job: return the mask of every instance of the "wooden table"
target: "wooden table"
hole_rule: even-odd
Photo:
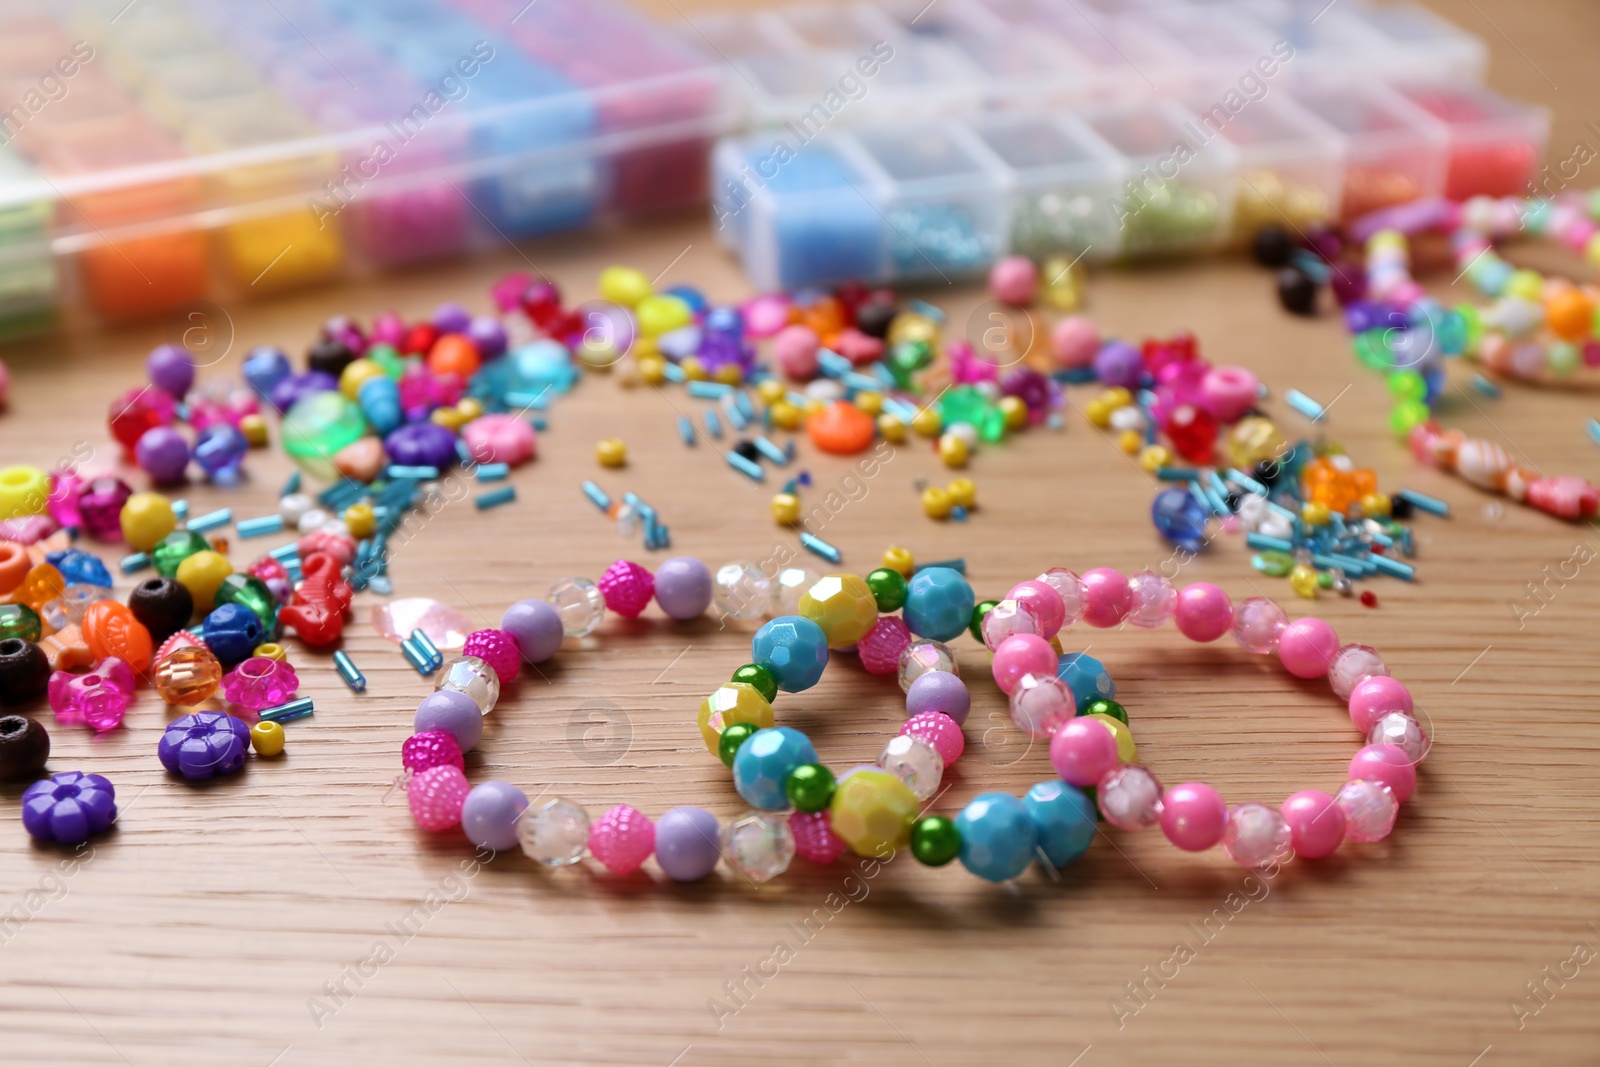
[[[144,694],[122,729],[102,738],[56,728],[52,767],[112,775],[124,815],[81,859],[31,846],[15,823],[17,787],[3,792],[11,830],[0,838],[0,1023],[7,1063],[178,1065],[489,1063],[743,1064],[792,1062],[1310,1065],[1596,1063],[1600,874],[1594,862],[1598,579],[1563,562],[1595,551],[1594,533],[1488,497],[1416,465],[1386,431],[1384,383],[1355,365],[1336,319],[1292,320],[1278,311],[1268,276],[1237,260],[1106,273],[1093,279],[1089,310],[1110,331],[1135,338],[1193,328],[1206,354],[1334,404],[1325,429],[1392,489],[1407,485],[1451,502],[1452,518],[1417,518],[1419,582],[1373,580],[1377,609],[1334,596],[1299,604],[1282,581],[1255,575],[1240,540],[1228,537],[1181,570],[1244,597],[1257,590],[1326,616],[1346,638],[1375,645],[1425,708],[1437,744],[1392,839],[1261,878],[1212,853],[1181,855],[1157,833],[1108,835],[1055,882],[1036,871],[1004,887],[901,859],[875,868],[804,864],[760,890],[726,872],[695,886],[540,869],[517,853],[478,866],[459,835],[419,836],[391,783],[424,681],[366,623],[366,593],[344,644],[370,681],[352,697],[323,657],[293,654],[318,714],[291,726],[287,755],[198,788],[162,773],[153,749],[169,710]],[[734,474],[708,444],[686,451],[674,428],[687,397],[593,378],[552,408],[537,463],[516,472],[517,503],[482,515],[465,502],[446,507],[394,556],[396,596],[436,596],[492,627],[506,605],[568,574],[595,576],[616,557],[654,558],[613,531],[577,489],[582,478],[643,493],[671,525],[675,551],[718,563],[796,546],[767,516],[767,488]],[[735,816],[742,806],[691,725],[698,701],[748,656],[746,629],[670,624],[653,610],[636,625],[615,620],[505,694],[469,772],[602,810],[625,800],[654,815],[681,803]],[[1073,411],[1063,432],[1032,431],[972,463],[982,507],[966,524],[927,521],[913,486],[949,475],[922,444],[905,445],[819,531],[863,572],[894,542],[927,559],[962,556],[981,595],[1053,565],[1157,567],[1172,554],[1150,530],[1151,481]],[[1147,762],[1167,782],[1210,779],[1235,802],[1339,783],[1358,739],[1323,685],[1299,685],[1232,646],[1194,647],[1171,632],[1073,632],[1113,670]],[[448,298],[481,307],[494,277],[534,265],[578,299],[593,296],[598,270],[620,260],[730,300],[748,291],[698,215],[619,232],[577,235],[408,274],[222,310],[233,347],[207,376],[234,374],[249,347],[270,342],[300,353],[327,314],[422,313]],[[169,323],[45,339],[6,351],[16,379],[0,428],[6,461],[51,465],[85,441],[99,467],[114,461],[102,414]],[[1554,108],[1553,162],[1585,139],[1600,83],[1592,57],[1600,16],[1591,4],[1433,0],[1438,9],[1492,42],[1496,86]],[[1585,429],[1595,394],[1512,387],[1501,401],[1458,393],[1445,417],[1545,469],[1600,475]],[[901,720],[901,693],[844,663],[780,709],[839,768],[870,760]],[[982,790],[1020,791],[1050,775],[1043,748],[1019,739],[975,645],[962,641],[961,668],[977,683],[967,754],[948,778],[947,812]],[[252,455],[243,489],[188,488],[192,509],[266,513],[289,468],[278,453]],[[851,466],[803,449],[815,503]],[[976,286],[926,291],[960,324],[983,297]],[[593,443],[615,433],[631,446],[626,471],[599,471]]]

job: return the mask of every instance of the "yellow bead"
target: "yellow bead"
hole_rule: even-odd
[[[55,566],[46,561],[32,567],[11,595],[12,602],[28,605],[38,613],[50,601],[62,596],[66,585],[65,578]]]
[[[188,557],[179,564],[175,576],[177,581],[189,591],[197,611],[202,615],[212,611],[215,593],[224,579],[233,573],[232,565],[225,556],[210,550],[203,550]]]
[[[1139,462],[1141,469],[1148,473],[1153,474],[1162,467],[1170,465],[1172,456],[1169,450],[1164,446],[1157,444],[1151,444],[1143,447],[1139,453]]]
[[[1400,231],[1393,229],[1383,229],[1374,233],[1368,240],[1368,250],[1375,252],[1405,252],[1407,248],[1407,242],[1405,237]]]
[[[878,618],[876,598],[864,579],[854,574],[835,574],[825,576],[803,593],[799,601],[799,614],[817,623],[825,634],[829,648],[838,649],[856,644],[872,629]]]
[[[881,393],[873,391],[862,391],[855,396],[854,402],[857,407],[868,415],[876,416],[882,413],[883,397]]]
[[[1099,397],[1088,402],[1085,406],[1085,415],[1090,424],[1101,430],[1109,427],[1111,413],[1113,409],[1107,402]]]
[[[997,405],[1004,418],[1006,429],[1014,431],[1020,429],[1027,424],[1029,413],[1026,403],[1020,397],[1008,395],[1000,398]]]
[[[0,520],[43,513],[47,507],[49,495],[49,478],[45,471],[36,467],[18,465],[0,470]]]
[[[954,434],[944,434],[938,440],[938,451],[941,459],[948,468],[961,468],[966,466],[970,457],[970,447],[964,438]]]
[[[922,504],[925,514],[934,519],[945,519],[950,515],[953,505],[948,492],[943,488],[931,485],[922,492]]]
[[[631,309],[652,294],[653,287],[647,275],[637,269],[620,266],[611,266],[602,271],[599,280],[599,291],[602,299]]]
[[[1102,397],[1112,410],[1131,405],[1133,401],[1133,396],[1127,388],[1118,386],[1106,390]]]
[[[1327,525],[1331,520],[1331,510],[1327,505],[1313,501],[1309,501],[1302,505],[1301,519],[1308,525],[1315,526]]]
[[[646,384],[657,385],[664,381],[666,360],[658,355],[643,355],[638,358],[637,364],[640,377]]]
[[[277,643],[268,642],[256,646],[252,651],[252,656],[268,658],[282,662],[287,658],[286,650]]]
[[[372,536],[375,531],[375,516],[371,504],[361,502],[348,507],[340,514],[352,537],[361,540]]]
[[[627,460],[626,444],[620,439],[616,438],[605,438],[596,445],[596,457],[600,465],[609,468],[619,468],[625,465]]]
[[[346,366],[339,376],[338,389],[350,401],[358,401],[360,388],[367,380],[385,375],[383,368],[373,360],[358,358]]]
[[[764,404],[772,405],[786,398],[787,391],[783,382],[776,378],[765,378],[756,387],[757,396]]]
[[[693,311],[686,302],[679,297],[671,295],[652,295],[640,300],[634,310],[639,330],[644,336],[657,337],[690,324],[693,318]]]
[[[1305,599],[1315,599],[1318,594],[1318,580],[1316,571],[1311,567],[1303,565],[1296,565],[1290,573],[1290,583],[1295,593]]]
[[[429,416],[431,422],[457,433],[468,420],[457,408],[436,408]]]
[[[1592,266],[1600,266],[1600,234],[1596,234],[1595,236],[1590,238],[1585,247],[1584,252],[1585,257]]]
[[[887,347],[891,349],[903,343],[918,341],[926,341],[932,346],[937,347],[940,335],[940,327],[933,320],[914,312],[900,312],[891,322],[885,337]]]
[[[805,417],[809,417],[825,410],[829,406],[827,402],[817,398],[807,399],[803,407],[803,413]]]
[[[1504,292],[1531,302],[1540,302],[1544,281],[1543,277],[1539,272],[1527,269],[1520,269],[1513,272]]]
[[[687,356],[679,364],[687,380],[694,381],[702,381],[707,380],[708,374],[701,360],[694,356]]]
[[[466,422],[470,422],[484,415],[484,407],[481,401],[474,397],[464,397],[455,405],[455,409],[461,414]]]
[[[858,770],[839,782],[829,807],[831,830],[856,854],[884,859],[906,846],[912,821],[916,818],[920,805],[915,795],[905,783],[890,773],[879,770]]]
[[[938,411],[930,406],[919,411],[912,421],[911,426],[914,431],[921,436],[929,438],[935,437],[942,431],[942,419]]]
[[[740,367],[734,363],[725,363],[717,368],[712,377],[714,381],[733,386],[737,386],[743,383],[743,373]]]
[[[1125,764],[1137,763],[1137,749],[1130,727],[1113,716],[1101,713],[1094,713],[1085,717],[1101,722],[1113,735],[1115,739],[1119,758]]]
[[[1392,501],[1386,494],[1372,493],[1364,496],[1361,501],[1364,513],[1369,516],[1390,516],[1392,509]]]
[[[970,509],[975,506],[976,488],[971,479],[965,478],[958,478],[951,481],[946,487],[946,491],[953,505],[960,506]]]
[[[284,750],[286,738],[285,731],[280,723],[262,720],[251,727],[251,744],[258,756],[269,757],[280,755]]]
[[[1144,442],[1143,435],[1135,430],[1130,429],[1122,431],[1118,436],[1117,443],[1119,448],[1128,455],[1135,455],[1140,452]]]
[[[698,718],[698,725],[707,748],[713,756],[719,756],[718,745],[723,728],[736,723],[746,723],[759,729],[773,727],[775,723],[772,707],[759,691],[747,683],[730,682],[722,685],[701,703]]]
[[[772,405],[771,412],[774,425],[782,429],[792,431],[798,430],[802,426],[803,415],[799,407],[787,401],[780,401]]]
[[[882,565],[886,568],[894,570],[909,578],[914,571],[915,564],[913,554],[908,550],[899,546],[891,546],[885,550],[882,556]]]
[[[168,534],[176,530],[177,520],[170,501],[160,494],[152,492],[141,492],[130,495],[120,513],[120,524],[124,540],[136,551],[148,552]]]
[[[877,424],[879,432],[890,443],[903,443],[908,437],[908,428],[905,422],[896,416],[888,414],[878,415]]]
[[[268,423],[260,414],[249,414],[241,417],[239,424],[239,429],[246,439],[248,445],[253,448],[261,448],[266,446],[270,443]]]
[[[778,493],[771,499],[771,512],[774,519],[779,525],[793,525],[798,523],[801,511],[799,498],[795,494],[785,493]]]
[[[1081,301],[1083,282],[1082,268],[1071,258],[1064,256],[1053,256],[1045,260],[1040,267],[1041,294],[1045,303],[1056,310],[1073,311]]]

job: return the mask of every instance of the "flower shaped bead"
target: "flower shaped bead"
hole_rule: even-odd
[[[157,755],[165,768],[195,781],[235,772],[243,765],[249,744],[250,729],[243,721],[221,712],[203,711],[179,718],[168,725],[159,743]]]
[[[108,828],[116,817],[115,791],[111,782],[103,776],[73,771],[60,773],[34,783],[22,794],[22,814],[25,830],[37,840],[48,843],[77,844]]]
[[[298,688],[299,680],[295,669],[286,662],[263,656],[250,656],[222,678],[222,691],[229,702],[251,710],[258,711],[282,704],[291,699]]]

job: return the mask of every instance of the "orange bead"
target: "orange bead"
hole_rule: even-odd
[[[875,423],[873,418],[848,401],[839,400],[813,413],[806,420],[807,433],[814,444],[824,452],[841,455],[858,454],[870,447],[875,433]]]
[[[92,667],[95,659],[88,647],[81,630],[77,625],[70,624],[55,633],[45,637],[38,643],[53,670],[73,670]]]
[[[12,541],[0,541],[0,597],[10,593],[23,582],[31,566],[31,562],[24,546]]]
[[[810,327],[822,338],[840,333],[846,325],[843,307],[837,299],[828,295],[800,310],[799,319],[801,323]]]
[[[92,604],[86,609],[81,626],[88,649],[97,661],[114,655],[126,662],[136,673],[145,674],[150,666],[153,654],[152,638],[144,625],[137,620],[126,606],[111,600],[101,600]]]
[[[1547,297],[1546,312],[1549,326],[1554,333],[1565,340],[1577,340],[1585,337],[1593,326],[1594,307],[1589,298],[1576,288],[1566,288]]]
[[[476,346],[465,336],[458,334],[446,334],[438,338],[428,355],[428,369],[435,374],[456,374],[465,379],[470,378],[479,368],[481,360]]]
[[[62,595],[66,584],[65,580],[57,568],[48,563],[40,563],[30,569],[20,585],[16,589],[14,598],[17,602],[26,604],[36,611],[40,610],[44,604]]]

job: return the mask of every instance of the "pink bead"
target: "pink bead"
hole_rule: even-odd
[[[431,729],[414,734],[402,744],[402,765],[415,775],[439,766],[452,766],[464,770],[464,757],[459,743],[453,734],[441,729]]]
[[[1333,796],[1317,790],[1304,790],[1289,796],[1280,809],[1291,830],[1291,844],[1296,855],[1302,858],[1315,859],[1329,855],[1337,849],[1344,839],[1346,818]]]
[[[1083,618],[1089,625],[1099,628],[1110,628],[1119,625],[1131,610],[1132,594],[1125,576],[1112,568],[1096,568],[1083,573],[1082,580],[1085,592]]]
[[[247,573],[265,582],[275,579],[287,580],[288,572],[281,562],[269,555],[264,555],[251,564]]]
[[[1222,839],[1227,823],[1227,806],[1215,789],[1202,783],[1186,783],[1167,788],[1163,795],[1161,822],[1163,832],[1174,845],[1186,851],[1203,851],[1212,847]]]
[[[650,571],[638,564],[622,560],[618,560],[608,567],[597,583],[608,609],[626,618],[636,618],[650,602],[654,593],[654,580]]]
[[[1319,619],[1309,617],[1294,621],[1284,628],[1279,636],[1278,653],[1280,661],[1289,673],[1300,678],[1308,679],[1326,676],[1339,648],[1338,636],[1331,626]]]
[[[531,424],[525,419],[506,414],[486,414],[466,424],[461,430],[461,437],[477,464],[504,463],[514,467],[534,458],[536,450],[536,434]]]
[[[413,776],[408,788],[408,802],[414,820],[420,829],[433,832],[449,829],[459,823],[462,809],[471,787],[461,768],[450,765],[440,765]]]
[[[224,696],[229,702],[250,710],[257,711],[278,706],[290,700],[298,689],[299,680],[296,671],[288,662],[261,656],[253,656],[244,660],[222,678],[221,689]]]
[[[1348,705],[1350,717],[1354,725],[1364,735],[1369,732],[1373,723],[1385,712],[1398,710],[1410,713],[1414,711],[1413,702],[1409,690],[1400,682],[1388,676],[1373,676],[1358,684],[1351,692]]]
[[[1258,383],[1256,376],[1244,368],[1235,366],[1217,366],[1206,372],[1201,387],[1203,405],[1222,423],[1233,423],[1243,417],[1256,403]]]
[[[919,738],[930,744],[938,753],[947,768],[954,764],[964,752],[965,740],[960,725],[951,717],[941,712],[929,711],[916,714],[907,719],[900,730],[901,734]]]
[[[869,364],[881,358],[885,347],[884,341],[850,326],[840,332],[836,344],[839,353],[856,365]]]
[[[821,865],[830,865],[848,851],[848,846],[832,832],[827,810],[814,813],[794,812],[790,815],[789,826],[794,843],[796,854],[809,861]]]
[[[1066,604],[1060,593],[1052,586],[1037,579],[1019,582],[1008,592],[1005,599],[1013,600],[1026,605],[1033,611],[1040,627],[1039,635],[1048,638],[1058,633],[1066,622]]]
[[[1051,331],[1050,338],[1052,353],[1057,364],[1064,368],[1079,368],[1091,366],[1100,348],[1099,332],[1090,320],[1082,316],[1070,316],[1058,321]]]
[[[780,294],[768,294],[753,298],[742,306],[741,310],[747,333],[754,338],[772,337],[784,329],[789,320],[791,304],[788,297]]]
[[[1107,774],[1120,764],[1115,737],[1102,722],[1091,718],[1079,717],[1069,722],[1052,736],[1049,748],[1050,763],[1055,770],[1068,784],[1080,787],[1094,786]]]
[[[774,339],[773,354],[783,374],[794,380],[808,380],[816,376],[819,366],[818,354],[820,343],[817,333],[808,326],[796,324],[784,328]]]
[[[297,550],[302,561],[316,553],[322,553],[333,557],[342,565],[350,565],[354,560],[357,544],[353,537],[328,530],[316,530],[300,538],[297,544]]]
[[[10,374],[9,370],[4,362],[0,360],[0,407],[4,407],[10,383]]]
[[[911,634],[900,616],[880,616],[871,630],[857,643],[857,652],[863,666],[870,674],[884,675],[897,673],[900,653],[911,643]]]
[[[134,696],[136,681],[131,666],[115,656],[103,660],[90,673],[79,675],[62,670],[54,671],[49,677],[47,687],[48,699],[57,722],[63,725],[87,724],[97,732],[104,732],[120,725]]]
[[[1033,261],[1023,256],[1005,256],[993,265],[989,277],[990,294],[998,301],[1017,307],[1026,307],[1036,299],[1038,284],[1038,271]]]
[[[502,630],[488,629],[472,632],[466,639],[461,650],[462,656],[474,656],[484,661],[496,674],[502,685],[508,685],[517,678],[522,661],[520,651],[512,635]]]
[[[1175,623],[1179,631],[1192,640],[1199,642],[1212,642],[1229,632],[1232,624],[1232,603],[1227,594],[1217,586],[1202,581],[1187,586],[1179,592],[1175,615]]]
[[[591,825],[588,846],[590,853],[614,874],[625,875],[636,871],[654,851],[656,834],[654,825],[648,817],[630,806],[623,804],[612,808]]]
[[[1391,744],[1370,744],[1360,749],[1350,763],[1348,776],[1350,780],[1364,779],[1381,782],[1389,786],[1398,801],[1403,802],[1414,792],[1416,781],[1415,765],[1402,748]]]
[[[1058,657],[1051,645],[1045,639],[1033,634],[1016,634],[1005,639],[994,652],[992,671],[996,683],[1004,693],[1010,694],[1024,675],[1030,674],[1046,676],[1056,674]]]

